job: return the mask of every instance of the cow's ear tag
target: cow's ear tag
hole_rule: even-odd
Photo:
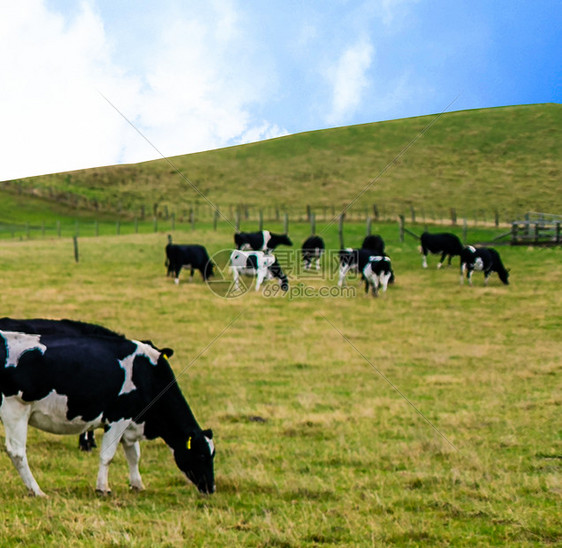
[[[187,449],[190,450],[191,450],[191,441],[192,437],[190,436],[187,441]]]

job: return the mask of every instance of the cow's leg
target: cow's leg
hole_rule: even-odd
[[[190,282],[193,282],[194,278],[194,272],[195,272],[194,268],[191,268],[190,273]]]
[[[119,443],[128,424],[128,421],[120,421],[112,424],[104,434],[101,445],[100,456],[100,461],[96,486],[96,492],[106,495],[112,493],[109,487],[108,478],[109,466],[112,461]]]
[[[4,401],[0,418],[4,424],[6,449],[11,460],[27,488],[36,496],[46,496],[39,486],[30,470],[26,454],[26,446],[28,423],[31,410],[29,406],[23,404],[15,400],[9,402]]]
[[[133,490],[142,491],[144,487],[138,466],[140,458],[140,445],[138,441],[130,442],[122,439],[122,444],[129,467],[129,477],[130,485]]]
[[[473,269],[470,269],[469,267],[467,274],[467,278],[469,286],[472,286],[472,281]]]
[[[427,253],[424,249],[422,257],[422,267],[424,268],[428,268],[427,259]]]
[[[440,269],[442,266],[444,262],[445,258],[447,254],[445,251],[443,251],[439,262],[437,265],[437,269]]]
[[[179,277],[181,270],[182,267],[180,265],[175,271],[175,275],[174,282],[176,285],[179,284]]]
[[[349,271],[350,267],[349,265],[340,265],[339,273],[338,286],[341,287],[343,286],[347,272]]]
[[[388,272],[387,273],[383,273],[381,276],[381,281],[382,289],[383,293],[387,291],[388,284],[392,273]]]
[[[264,280],[268,270],[258,269],[256,282],[256,286],[255,290],[258,291],[261,285]]]

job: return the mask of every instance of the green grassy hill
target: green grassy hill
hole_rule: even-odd
[[[142,207],[151,216],[155,209],[181,213],[195,204],[206,204],[208,200],[225,211],[241,204],[301,211],[307,206],[340,208],[348,203],[363,211],[375,204],[387,213],[394,215],[414,208],[439,216],[454,206],[460,215],[472,219],[481,210],[497,210],[504,221],[517,218],[527,211],[562,213],[562,197],[559,191],[562,168],[562,104],[546,104],[465,111],[309,132],[256,143],[137,164],[83,170],[0,183],[0,190],[25,203],[30,195],[75,209],[136,215]]]

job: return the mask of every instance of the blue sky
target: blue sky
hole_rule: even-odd
[[[562,5],[560,0],[336,0],[328,1],[184,0],[23,0],[0,0],[0,103],[1,145],[0,180],[119,163],[129,163],[227,146],[316,129],[431,114],[443,111],[562,101]]]

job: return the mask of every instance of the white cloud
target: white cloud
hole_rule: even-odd
[[[374,49],[369,40],[362,40],[347,48],[332,67],[328,71],[326,77],[331,85],[332,95],[332,105],[327,117],[327,124],[338,124],[353,114],[359,106],[369,85],[368,70],[370,69],[374,54]]]
[[[259,102],[267,89],[269,75],[252,73],[252,52],[241,38],[242,24],[231,0],[191,4],[190,13],[178,9],[178,4],[172,3],[172,13],[155,20],[151,28],[153,42],[141,51],[150,53],[132,68],[118,65],[116,48],[126,46],[109,34],[94,1],[83,1],[72,16],[49,11],[42,0],[30,0],[20,3],[0,0],[0,70],[3,77],[0,87],[0,145],[3,152],[0,180],[123,162],[136,162],[159,157],[159,151],[167,156],[220,147],[256,136],[274,136],[287,133],[273,124],[253,119],[249,107]],[[127,122],[125,118],[139,130],[153,146],[146,142]]]

